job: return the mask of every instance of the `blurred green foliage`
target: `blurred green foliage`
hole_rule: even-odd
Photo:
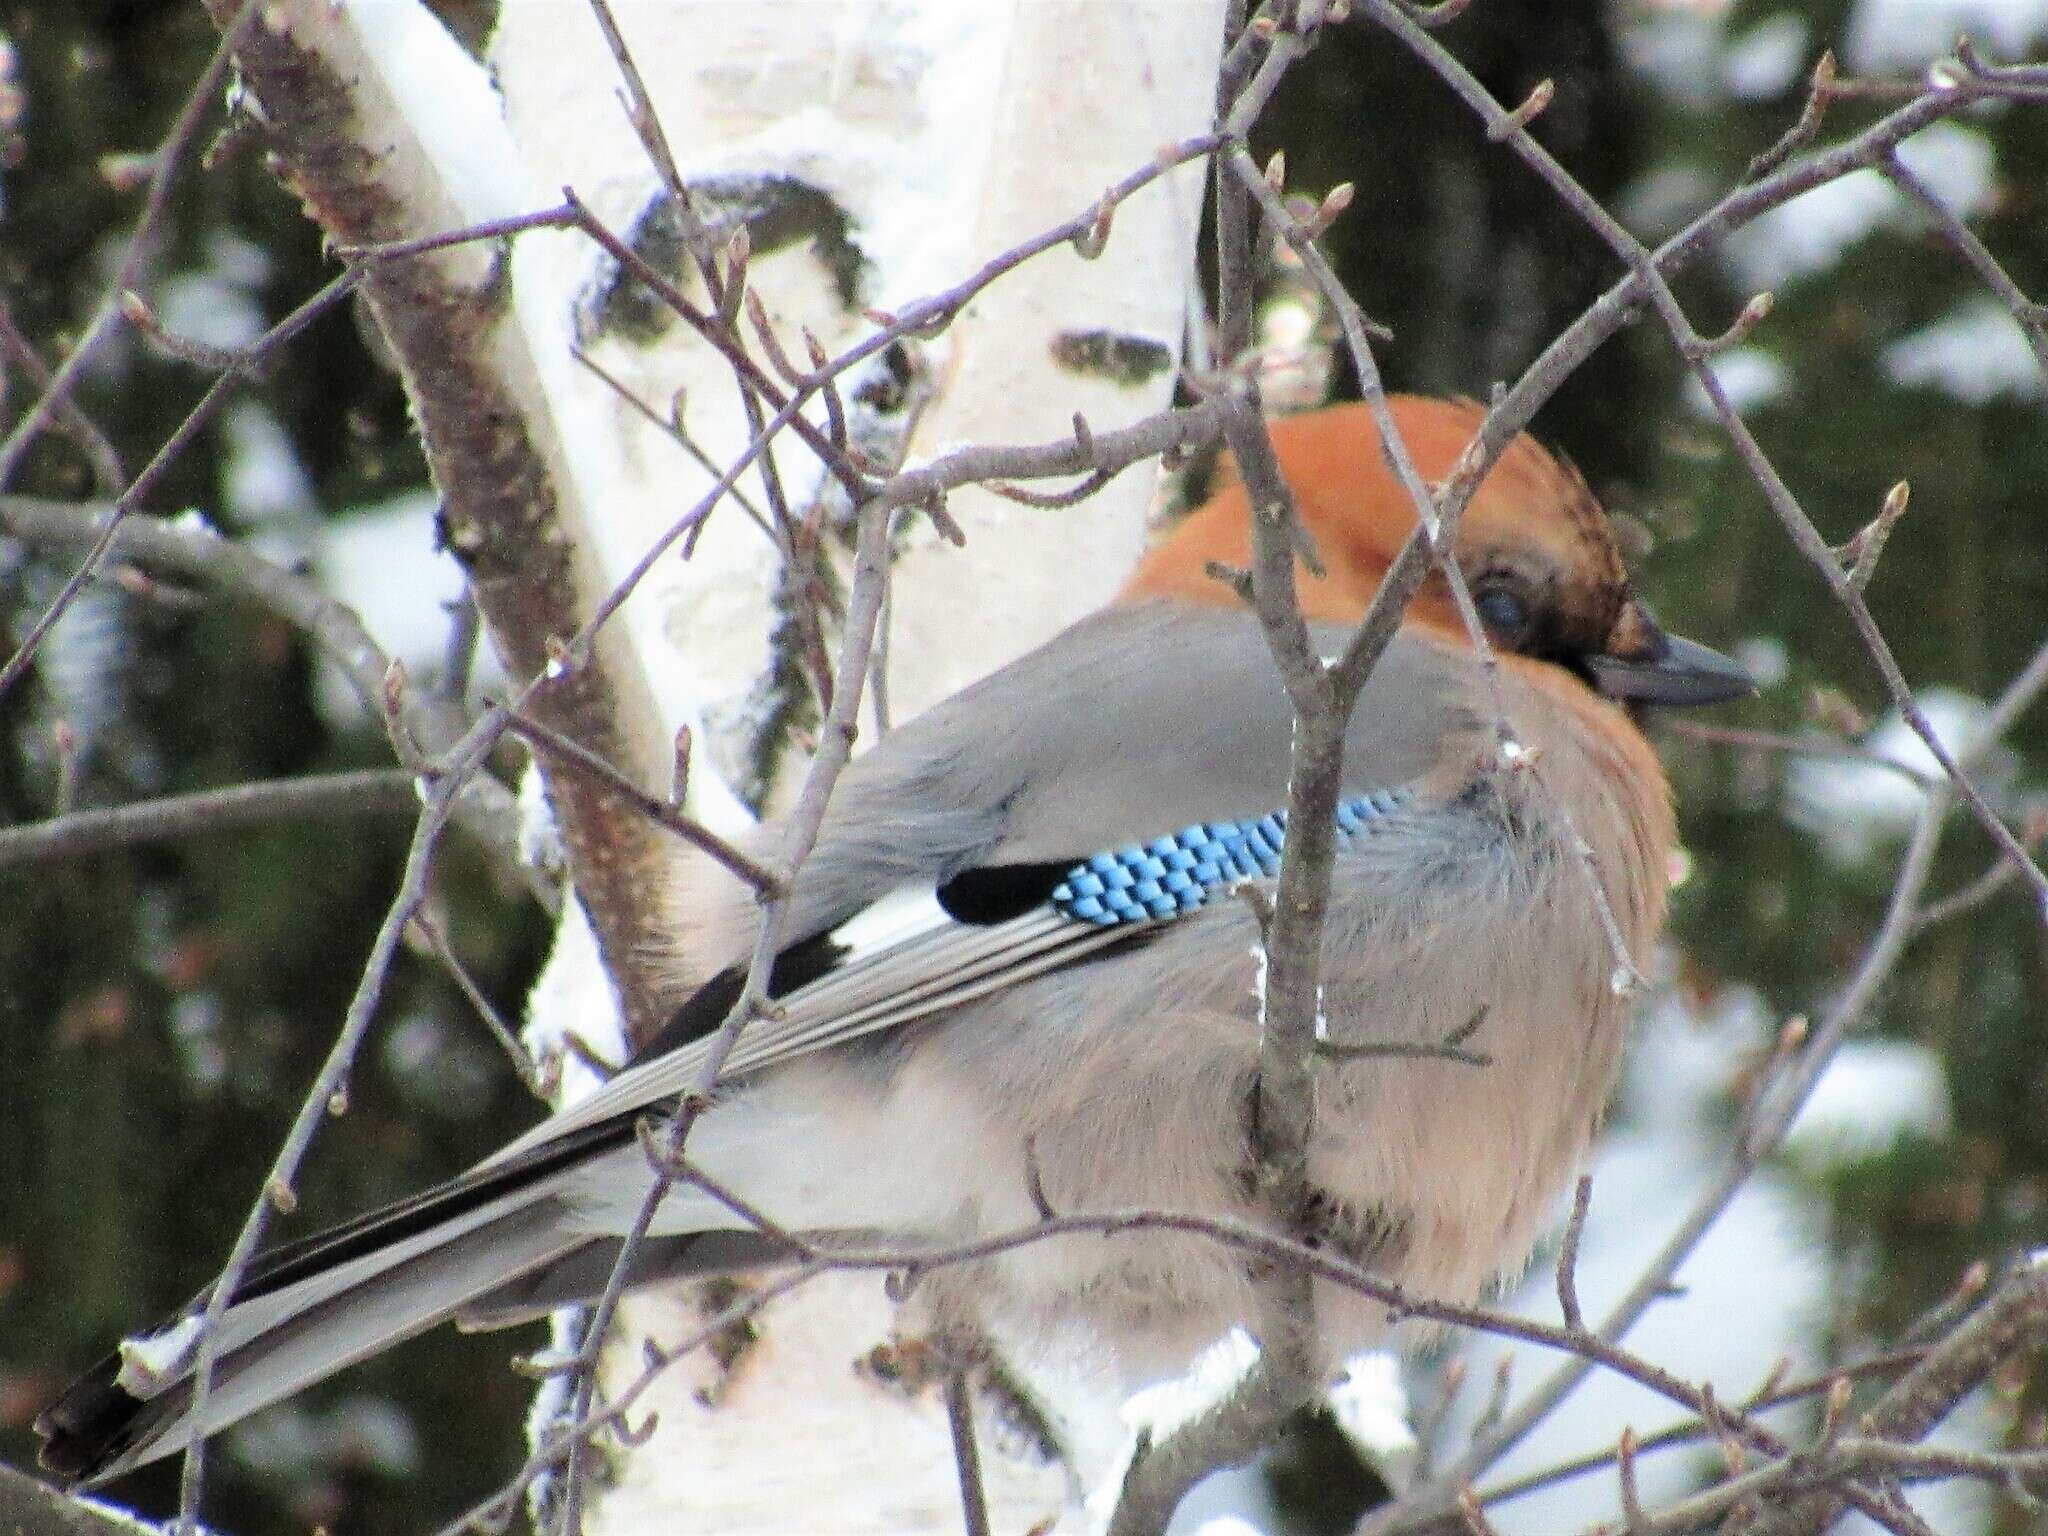
[[[405,822],[354,818],[227,835],[0,872],[0,1372],[0,1457],[28,1463],[32,1412],[113,1338],[186,1302],[218,1267],[332,1038],[404,860]],[[59,778],[51,731],[61,719],[77,731],[79,804],[94,805],[262,778],[390,763],[378,738],[333,732],[311,706],[312,657],[290,629],[245,605],[166,606],[103,583],[90,594],[98,631],[66,647],[67,669],[0,698],[0,822],[32,821],[51,812]],[[83,331],[141,201],[101,176],[100,157],[153,149],[218,41],[196,4],[27,3],[0,6],[26,113],[0,192],[0,296],[50,357]],[[231,1451],[212,1460],[208,1509],[226,1530],[406,1531],[451,1517],[515,1466],[528,1387],[503,1369],[505,1342],[439,1331],[398,1367],[378,1363],[307,1396],[266,1439],[282,1471],[259,1471]],[[530,1118],[532,1106],[434,962],[402,958],[342,1119],[329,1127],[300,1184],[301,1210],[279,1230],[302,1233],[456,1171]],[[341,310],[299,340],[258,395],[287,433],[322,516],[425,480],[399,384],[368,357],[354,315]],[[245,143],[224,145],[214,170],[181,177],[147,292],[259,253],[252,298],[268,325],[331,274],[315,232]],[[546,942],[543,924],[451,838],[439,864],[434,901],[465,962],[503,1009],[515,1012]],[[203,373],[126,340],[91,371],[79,397],[135,471],[207,385]],[[179,464],[150,511],[195,505],[232,527],[221,493],[229,432],[217,425]],[[17,634],[53,594],[68,565],[0,556],[0,631]],[[46,437],[14,490],[75,498],[93,489],[74,447]],[[377,1430],[381,1413],[401,1414],[431,1479],[391,1470]],[[120,1491],[146,1509],[175,1507],[175,1462],[140,1473]],[[29,392],[10,376],[9,420]],[[227,119],[216,106],[201,148]]]

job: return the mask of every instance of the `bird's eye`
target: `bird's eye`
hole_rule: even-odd
[[[1474,599],[1476,610],[1488,629],[1502,642],[1511,644],[1521,638],[1529,622],[1528,604],[1521,594],[1502,586],[1489,586],[1476,593]]]

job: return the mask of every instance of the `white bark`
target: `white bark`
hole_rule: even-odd
[[[1220,28],[1220,0],[756,0],[636,0],[616,10],[687,181],[788,176],[824,193],[844,216],[861,265],[855,303],[845,303],[805,242],[755,258],[753,281],[793,356],[807,325],[834,351],[868,331],[860,307],[890,309],[957,282],[1016,241],[1076,213],[1165,144],[1206,127]],[[999,281],[941,337],[918,346],[938,393],[900,452],[915,456],[971,441],[1032,441],[1064,436],[1077,409],[1096,427],[1118,426],[1165,403],[1177,359],[1200,204],[1199,173],[1181,173],[1120,209],[1106,257],[1088,264],[1063,247]],[[922,522],[912,529],[896,587],[890,686],[895,713],[906,716],[1062,627],[1112,594],[1141,545],[1150,481],[1133,473],[1079,510],[1047,514],[964,492],[953,510],[970,532],[965,551],[943,550]],[[491,54],[513,135],[540,185],[573,184],[614,227],[629,229],[660,188],[617,100],[616,72],[593,23],[562,0],[508,0]],[[666,564],[636,630],[673,718],[706,710],[725,730],[727,763],[767,656],[765,595],[776,565],[768,540],[729,507],[717,515],[692,561]],[[705,473],[592,375],[569,380],[579,432],[605,432],[624,469],[608,496],[609,537],[627,559],[710,483]],[[681,390],[690,432],[715,461],[726,462],[747,439],[729,369],[678,326],[651,346],[613,333],[591,344],[602,365],[662,412]],[[523,311],[534,291],[560,306],[598,281],[606,265],[585,241],[569,236],[522,241],[516,272]],[[1060,366],[1049,349],[1057,333],[1101,330],[1156,344],[1163,367],[1137,388]],[[790,447],[778,451],[800,509],[817,485],[815,461]],[[874,423],[884,433],[907,426],[900,414]]]
[[[716,215],[763,196],[802,236],[780,247],[756,220],[752,280],[793,357],[806,326],[833,352],[867,332],[863,307],[890,309],[960,281],[1006,248],[1089,207],[1108,185],[1209,123],[1223,0],[614,0],[685,179]],[[593,1510],[592,1531],[953,1530],[961,1523],[948,1433],[936,1389],[888,1385],[852,1367],[890,1336],[894,1320],[876,1279],[843,1277],[779,1302],[729,1378],[703,1357],[672,1371],[659,1388],[660,1430]],[[280,6],[279,23],[349,91],[377,181],[419,235],[547,205],[569,185],[620,233],[632,232],[663,192],[620,103],[618,73],[590,11],[567,0],[505,0],[487,77],[412,0]],[[1199,170],[1182,170],[1120,207],[1105,256],[1090,264],[1063,247],[1006,276],[903,358],[914,386],[863,405],[864,385],[899,381],[882,360],[843,383],[863,448],[882,459],[920,457],[969,442],[1029,442],[1069,436],[1076,411],[1098,430],[1120,426],[1167,403],[1180,348],[1200,205]],[[541,538],[568,542],[585,612],[710,485],[711,477],[573,356],[580,346],[657,414],[682,397],[686,427],[713,463],[729,463],[748,435],[728,366],[680,325],[620,323],[610,262],[580,234],[529,233],[516,242],[505,317],[489,327],[489,365],[553,492]],[[896,715],[912,713],[1054,632],[1113,593],[1141,547],[1152,476],[1135,472],[1072,512],[1027,511],[975,491],[955,498],[967,549],[942,548],[921,519],[906,525],[895,593],[889,686]],[[688,562],[668,556],[613,622],[596,662],[613,680],[626,769],[656,790],[675,727],[701,726],[693,808],[714,822],[743,815],[708,767],[743,768],[759,754],[777,555],[768,537],[728,503]],[[1026,1529],[1069,1507],[1079,1486],[1067,1469],[991,1417],[980,1438],[996,1528]],[[531,1017],[542,1036],[573,1029],[605,1047],[613,1010],[587,929],[572,910]],[[695,1298],[670,1296],[629,1305],[611,1379],[637,1371],[639,1332],[670,1339],[696,1326]],[[823,492],[817,463],[789,445],[777,454],[798,516]],[[1110,1404],[1082,1369],[1058,1378],[1085,1418]],[[436,257],[466,284],[493,280],[486,252]],[[1150,364],[1119,375],[1075,358],[1105,345]]]
[[[1166,144],[1206,128],[1220,36],[1218,0],[928,0],[925,4],[635,0],[616,9],[687,183],[788,176],[826,195],[860,260],[851,303],[808,241],[755,255],[751,277],[792,355],[806,325],[834,352],[866,333],[861,307],[889,310],[962,280],[993,255],[1082,209]],[[592,1510],[592,1531],[958,1530],[962,1515],[937,1387],[911,1392],[854,1369],[895,1323],[875,1277],[836,1277],[773,1306],[756,1343],[727,1378],[705,1357],[672,1368],[651,1401],[661,1426]],[[1098,429],[1122,425],[1167,403],[1180,348],[1200,205],[1199,173],[1181,173],[1120,209],[1106,255],[1091,264],[1062,247],[999,281],[916,359],[933,392],[926,410],[867,413],[870,446],[912,458],[969,442],[1028,442],[1067,436],[1076,410]],[[912,523],[896,570],[889,683],[897,719],[928,705],[1108,599],[1140,550],[1153,477],[1135,472],[1072,512],[1035,512],[975,491],[954,498],[967,548],[944,547],[921,519]],[[713,760],[730,769],[753,751],[777,556],[761,532],[729,505],[717,514],[691,562],[665,562],[631,631],[672,720],[708,721]],[[573,185],[616,229],[629,230],[661,189],[617,99],[616,73],[596,28],[578,8],[544,0],[508,0],[491,53],[513,137],[541,183]],[[575,441],[599,440],[611,474],[600,559],[617,570],[709,484],[708,476],[594,376],[574,369],[544,376]],[[715,463],[727,463],[748,438],[729,368],[679,326],[647,339],[585,324],[586,343],[604,368],[660,412],[682,391],[688,431]],[[981,1448],[996,1529],[1027,1529],[1071,1506],[1078,1480],[986,1415]],[[561,330],[604,278],[607,264],[584,242],[525,240],[514,267],[521,315]],[[1153,350],[1161,366],[1135,385],[1061,365],[1053,351],[1060,332],[1117,333]],[[694,1298],[645,1296],[625,1307],[611,1385],[638,1371],[637,1337],[679,1338],[699,1323]],[[778,455],[799,514],[820,490],[816,461],[787,448]],[[1062,1371],[1061,1389],[1098,1419],[1108,1402]]]

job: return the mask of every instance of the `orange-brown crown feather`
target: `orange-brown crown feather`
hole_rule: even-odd
[[[1595,649],[1622,614],[1628,579],[1615,538],[1590,490],[1576,470],[1522,434],[1509,445],[1479,487],[1461,521],[1457,546],[1460,567],[1473,585],[1494,565],[1538,570],[1551,582],[1563,617]],[[1386,463],[1368,408],[1355,402],[1279,420],[1270,429],[1277,457],[1328,574],[1320,579],[1298,570],[1300,606],[1313,619],[1343,622],[1359,618],[1416,521],[1413,507]],[[1224,483],[1145,556],[1123,591],[1126,598],[1166,597],[1205,603],[1232,602],[1230,591],[1205,573],[1209,561],[1244,568],[1250,562],[1246,492],[1226,464]],[[1398,395],[1387,399],[1395,424],[1421,477],[1433,485],[1447,478],[1476,433],[1485,411],[1473,402]],[[1407,619],[1462,638],[1464,632],[1441,576],[1431,576],[1408,610]]]

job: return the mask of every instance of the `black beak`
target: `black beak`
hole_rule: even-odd
[[[1755,694],[1755,680],[1734,660],[1706,646],[1664,632],[1646,624],[1639,653],[1627,658],[1606,654],[1586,658],[1597,689],[1604,696],[1622,702],[1678,707],[1712,704]]]

